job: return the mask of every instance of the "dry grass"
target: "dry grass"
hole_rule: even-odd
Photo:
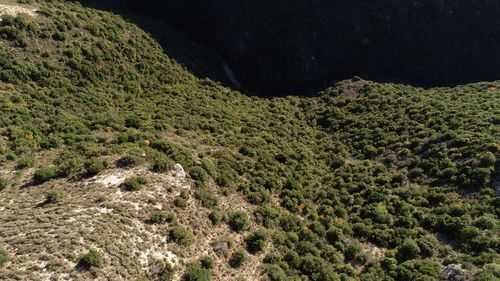
[[[0,201],[0,245],[4,245],[13,258],[0,272],[0,279],[49,280],[130,280],[136,277],[147,275],[151,264],[157,260],[169,261],[178,267],[176,279],[179,280],[186,264],[205,254],[214,257],[217,262],[214,272],[214,280],[233,280],[240,276],[244,276],[249,280],[257,280],[261,274],[259,263],[260,257],[252,257],[242,268],[235,270],[228,266],[228,254],[218,255],[214,251],[211,244],[226,236],[234,241],[236,245],[243,245],[243,234],[235,234],[224,224],[214,228],[208,218],[210,210],[202,207],[192,194],[186,208],[174,208],[173,201],[181,190],[188,190],[192,193],[192,187],[190,181],[179,176],[178,170],[160,174],[153,173],[145,167],[138,167],[128,170],[113,167],[92,178],[79,181],[64,179],[53,180],[39,186],[23,187],[30,179],[34,169],[15,172],[4,167],[0,173],[16,184],[1,192]],[[167,234],[170,226],[147,224],[147,218],[152,210],[162,210],[175,213],[179,225],[192,231],[195,237],[192,245],[187,248],[167,242]],[[80,270],[77,265],[80,257],[91,247],[103,252],[105,262],[101,268],[88,271]],[[241,195],[237,193],[221,198],[220,210],[225,211],[243,210],[251,211],[253,207],[247,204]],[[142,175],[148,178],[148,184],[138,192],[127,192],[122,190],[119,185],[126,177]],[[65,195],[63,201],[53,204],[44,204],[44,194],[56,187],[63,191]],[[215,186],[212,182],[210,186],[217,193]],[[258,226],[252,225],[253,230]]]

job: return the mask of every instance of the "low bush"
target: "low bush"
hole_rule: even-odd
[[[199,258],[199,262],[202,268],[209,269],[213,269],[215,265],[215,261],[212,257],[208,256],[203,256]]]
[[[88,176],[93,176],[104,170],[108,167],[108,162],[105,160],[100,160],[94,157],[85,162],[84,165],[85,175]]]
[[[288,280],[287,276],[285,272],[282,268],[277,265],[268,265],[266,268],[266,273],[270,281],[284,281]]]
[[[245,239],[246,246],[248,251],[252,253],[256,253],[262,251],[264,248],[267,242],[267,233],[263,231],[257,231],[252,233],[248,236]]]
[[[103,262],[103,258],[102,254],[98,251],[94,249],[90,249],[80,260],[81,265],[82,265],[89,268],[92,267],[99,267],[101,266]]]
[[[243,212],[234,212],[229,215],[229,218],[228,223],[232,230],[237,232],[241,232],[249,229],[250,228],[250,224],[249,219],[247,214]]]
[[[400,247],[398,247],[397,254],[396,256],[399,261],[405,261],[416,258],[419,256],[421,251],[419,247],[416,242],[411,239],[406,239]]]
[[[188,230],[178,226],[174,226],[170,231],[169,236],[169,240],[180,245],[184,246],[188,246],[192,243],[193,239],[193,234]]]
[[[248,258],[246,253],[244,250],[240,249],[239,249],[234,252],[233,253],[229,262],[230,266],[234,268],[237,268],[241,266],[247,259]]]
[[[85,175],[88,176],[93,176],[105,170],[108,166],[108,162],[105,160],[101,160],[97,158],[93,157],[83,163],[83,166],[85,170]]]
[[[2,247],[0,247],[0,267],[1,267],[8,262],[10,258],[8,252]]]
[[[142,186],[147,183],[147,179],[143,176],[136,176],[138,177],[127,178],[122,185],[125,190],[130,191],[138,191],[143,188],[142,187]]]
[[[189,170],[189,174],[192,179],[196,181],[204,182],[208,179],[208,175],[206,171],[201,167],[197,166],[194,166]]]
[[[225,219],[225,217],[224,213],[218,210],[213,210],[209,215],[209,219],[212,223],[212,224],[216,226],[220,225],[223,220]]]
[[[177,207],[182,208],[186,208],[188,205],[188,200],[190,197],[190,195],[188,191],[187,190],[183,190],[179,196],[174,200],[174,205]]]
[[[203,207],[208,208],[213,208],[218,206],[219,204],[219,199],[213,192],[206,188],[200,188],[196,190],[196,197],[201,203]]]
[[[128,155],[124,156],[117,161],[117,166],[124,168],[133,167],[137,166],[145,162],[145,158],[141,155],[137,153],[131,153]]]
[[[5,178],[1,177],[0,178],[0,191],[5,189],[8,185],[8,181]]]
[[[64,197],[64,192],[60,190],[53,190],[49,192],[48,192],[45,197],[45,202],[49,204],[60,202]]]
[[[203,268],[199,263],[195,263],[188,266],[183,276],[183,281],[210,281],[211,279],[211,272],[209,269]]]
[[[30,155],[31,156],[26,156],[19,159],[16,166],[17,169],[22,169],[29,168],[34,166],[36,162],[36,158],[35,157]]]
[[[43,183],[48,181],[54,178],[58,177],[59,173],[58,172],[58,168],[53,166],[49,166],[47,167],[43,167],[34,172],[33,180],[37,183]]]
[[[150,213],[149,217],[148,222],[154,224],[173,223],[177,222],[176,221],[176,218],[174,213],[170,213],[162,211],[154,211]]]
[[[172,170],[175,164],[175,162],[171,159],[163,155],[161,155],[155,158],[153,165],[152,170],[157,173],[161,173],[166,172]]]

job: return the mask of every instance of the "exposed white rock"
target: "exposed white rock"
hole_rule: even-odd
[[[468,270],[464,269],[463,269],[461,264],[450,264],[445,266],[441,272],[440,276],[440,280],[448,280],[459,281],[471,280],[472,276]]]
[[[119,174],[115,174],[107,175],[107,176],[96,179],[95,182],[98,183],[102,184],[106,186],[117,186],[121,184],[125,181],[126,178],[125,175],[118,173]]]
[[[30,9],[23,7],[15,5],[12,5],[0,4],[0,16],[6,15],[15,16],[19,15],[20,14],[25,14],[32,17],[36,16],[36,9]],[[2,21],[1,17],[0,19],[0,23]]]

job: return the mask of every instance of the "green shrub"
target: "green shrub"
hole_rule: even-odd
[[[136,176],[138,177],[127,178],[122,185],[125,190],[130,191],[139,191],[139,190],[143,188],[141,187],[147,183],[147,179],[143,176]]]
[[[408,177],[411,179],[416,179],[423,175],[424,172],[423,169],[419,168],[415,168],[411,169],[408,173]]]
[[[125,126],[131,128],[139,129],[141,126],[141,119],[137,116],[130,116],[125,119]]]
[[[196,198],[201,201],[203,207],[208,208],[213,208],[218,206],[219,204],[219,199],[213,192],[206,188],[198,188],[196,191]]]
[[[199,262],[202,268],[207,269],[213,269],[215,265],[215,261],[212,257],[208,256],[201,256],[203,257],[199,258]]]
[[[364,153],[367,158],[372,158],[377,155],[378,151],[379,150],[375,147],[370,145],[368,145],[364,147]]]
[[[56,41],[65,41],[66,39],[66,35],[64,33],[60,32],[56,32],[52,35],[52,39]]]
[[[267,233],[263,231],[256,231],[247,236],[245,240],[246,246],[248,251],[252,253],[256,253],[262,251],[264,248],[267,242]]]
[[[209,218],[213,225],[217,226],[221,224],[221,223],[225,218],[225,214],[218,210],[214,210],[209,214]]]
[[[167,262],[163,267],[163,269],[160,275],[160,280],[163,281],[169,281],[173,280],[175,272],[175,268],[169,263]]]
[[[474,276],[474,280],[481,281],[488,281],[499,280],[500,276],[500,265],[493,263],[489,264],[487,264]]]
[[[187,207],[188,206],[188,202],[185,198],[179,197],[178,197],[174,200],[174,204],[175,206],[183,209]]]
[[[347,246],[344,253],[345,257],[348,261],[355,260],[356,256],[361,252],[362,248],[361,244],[355,240],[348,245]]]
[[[64,197],[64,192],[60,190],[53,190],[49,192],[48,192],[45,197],[45,202],[50,204],[60,202]]]
[[[258,208],[255,212],[256,221],[267,228],[271,228],[277,225],[279,220],[280,214],[280,210],[275,207],[269,204],[268,204]]]
[[[84,266],[89,268],[92,267],[99,267],[101,266],[103,262],[103,258],[102,254],[98,251],[94,249],[90,249],[80,260],[80,263]]]
[[[9,261],[10,258],[8,253],[4,248],[0,247],[0,268]]]
[[[104,170],[108,167],[108,162],[105,160],[100,160],[94,157],[88,160],[84,163],[85,175],[88,176],[93,176]]]
[[[175,162],[171,159],[163,155],[161,155],[155,158],[152,170],[157,173],[161,173],[166,172],[172,170],[175,164]]]
[[[208,175],[206,171],[202,168],[198,166],[194,166],[189,170],[189,174],[192,179],[196,181],[199,181],[204,182],[208,179]]]
[[[180,245],[185,246],[189,246],[193,241],[193,234],[188,230],[178,226],[174,226],[170,231],[169,236],[169,240]]]
[[[149,221],[149,223],[157,224],[170,223],[174,223],[176,222],[176,218],[174,213],[170,213],[162,211],[154,211],[150,213],[148,221]]]
[[[488,229],[493,230],[497,227],[498,223],[498,221],[492,216],[483,215],[476,220],[475,219],[474,225],[482,229]],[[1,189],[1,183],[0,184],[0,191]]]
[[[205,171],[213,178],[216,178],[217,176],[217,169],[215,164],[214,164],[212,159],[208,157],[204,157],[201,161],[202,166]]]
[[[200,264],[196,263],[188,266],[185,273],[183,277],[183,281],[210,281],[211,279],[211,272],[209,269],[203,268]]]
[[[22,169],[29,168],[34,166],[36,162],[36,158],[33,156],[26,156],[21,158],[20,158],[18,162],[17,161],[17,166],[15,166],[19,169]]]
[[[246,253],[244,250],[238,249],[232,254],[229,263],[231,267],[236,268],[240,267],[247,259],[248,258]]]
[[[33,180],[37,183],[43,183],[59,176],[58,169],[57,167],[49,166],[47,167],[43,167],[34,172]]]
[[[405,261],[417,258],[420,254],[421,251],[417,243],[411,239],[406,239],[400,247],[398,247],[397,254],[396,256],[399,261]]]
[[[135,154],[129,154],[131,155],[127,155],[121,158],[117,161],[117,166],[125,168],[138,166],[145,162],[144,156]]]
[[[243,212],[234,212],[229,215],[228,223],[232,230],[238,232],[244,231],[249,229],[250,228],[250,224],[249,219],[247,214]]]
[[[5,189],[8,185],[8,181],[4,178],[0,176],[0,191]]]
[[[270,281],[284,281],[288,280],[287,276],[285,272],[282,268],[277,265],[268,265],[266,268],[266,273]]]

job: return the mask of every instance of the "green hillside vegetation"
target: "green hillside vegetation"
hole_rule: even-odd
[[[108,156],[116,157],[122,167],[144,166],[157,173],[171,170],[175,162],[182,165],[194,183],[194,194],[181,193],[169,213],[151,214],[151,222],[173,221],[169,239],[185,247],[191,244],[193,233],[176,224],[174,213],[181,209],[184,201],[194,200],[213,214],[205,220],[227,224],[246,238],[232,247],[238,251],[216,267],[207,268],[196,256],[176,269],[187,280],[207,280],[222,267],[244,271],[250,263],[245,256],[258,256],[260,272],[270,280],[436,280],[445,265],[459,264],[479,280],[493,280],[500,277],[499,202],[500,114],[500,82],[479,83],[450,88],[425,89],[395,84],[381,84],[356,78],[335,84],[315,97],[262,98],[247,96],[207,79],[196,77],[175,61],[145,32],[119,16],[61,1],[28,1],[41,9],[37,17],[3,16],[0,31],[0,170],[16,169],[19,174],[32,169],[35,176],[23,185],[0,173],[0,196],[27,187],[36,190],[39,184],[55,182],[59,179],[82,180],[109,169]],[[243,195],[255,211],[220,213],[219,206],[232,194]],[[22,278],[9,274],[9,263],[16,264],[15,250],[0,238],[1,257],[0,278]],[[131,178],[123,186],[128,190],[139,191],[147,178]],[[105,261],[99,252],[84,261],[93,268]],[[49,201],[64,204],[62,193]],[[218,188],[215,193],[208,191],[212,183]],[[101,279],[106,273],[92,268]]]

